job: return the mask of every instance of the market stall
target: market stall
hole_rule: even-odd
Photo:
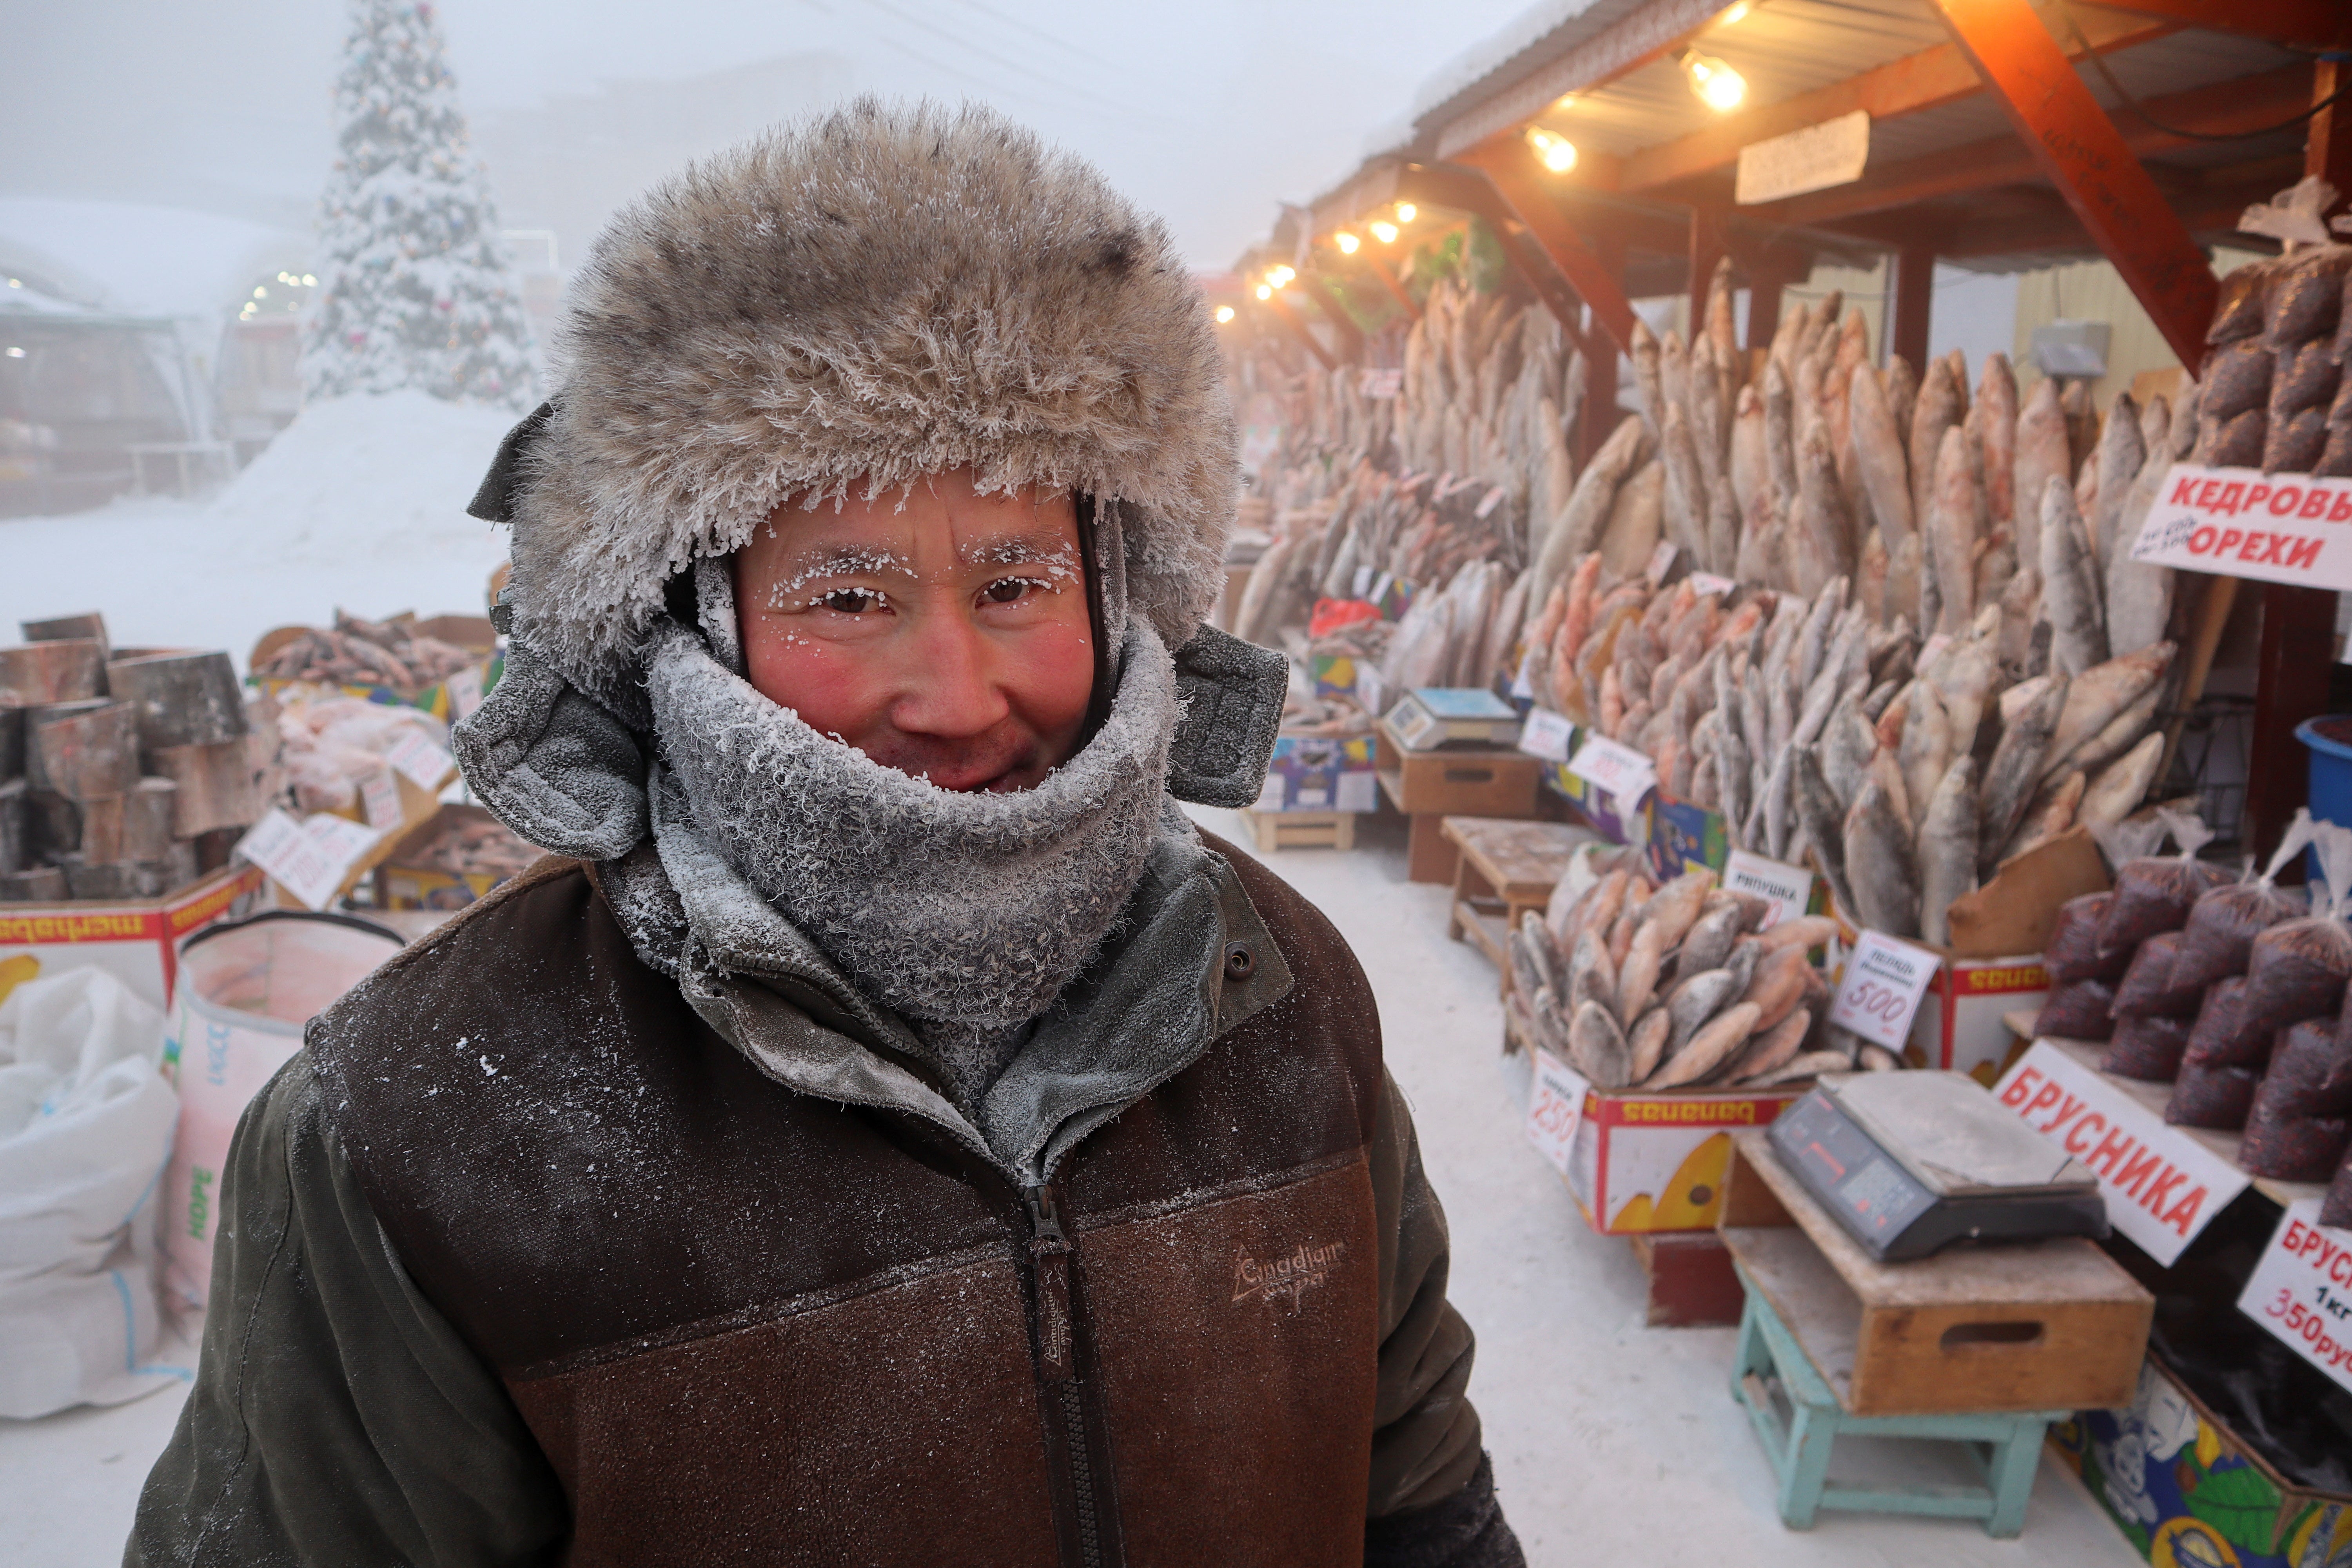
[[[1817,1075],[1924,1068],[1967,1075],[2105,1181],[2127,1162],[2052,1113],[2099,1091],[2147,1120],[2126,1186],[2106,1192],[2116,1255],[2157,1302],[2155,1352],[2132,1399],[2197,1411],[2198,1457],[2153,1519],[2123,1449],[2136,1417],[2087,1414],[2055,1439],[2144,1552],[2206,1531],[2240,1563],[2284,1561],[2290,1535],[2344,1531],[2352,1482],[2295,1432],[2352,1433],[2352,1365],[2326,1280],[2286,1277],[2352,1253],[2352,1107],[2332,968],[2283,1015],[2190,1045],[2233,972],[2168,988],[2156,973],[2191,913],[2063,959],[2092,900],[2125,901],[2170,833],[2172,877],[2211,877],[2275,918],[2296,895],[2215,868],[2277,847],[2304,796],[2296,727],[2326,708],[2338,588],[2328,518],[2352,518],[2351,251],[2330,225],[2352,180],[2352,131],[2336,100],[2349,19],[2326,5],[2232,9],[2193,0],[2034,10],[2018,0],[1683,5],[1656,1],[1565,19],[1428,99],[1407,139],[1286,220],[1242,265],[1235,377],[1257,479],[1236,556],[1233,629],[1294,656],[1294,722],[1375,737],[1376,769],[1478,764],[1505,737],[1442,732],[1414,747],[1395,720],[1507,701],[1543,783],[1537,801],[1475,817],[1559,816],[1595,838],[1570,851],[1546,905],[1454,922],[1499,956],[1510,1037],[1536,1060],[1530,1126],[1599,1232],[1665,1236],[1710,1246],[1736,1128],[1768,1126]],[[1937,260],[2000,269],[2103,256],[2170,352],[2130,384],[2106,386],[2062,351],[1928,354]],[[2217,667],[2252,695],[2243,794],[2188,754]],[[2181,1081],[2170,1102],[2248,1123],[2227,1150],[2149,1116],[2134,1072]],[[1819,265],[1875,268],[1883,300],[1791,289]],[[2186,1264],[2136,1215],[2160,1182],[2152,1221],[2218,1237]],[[2210,1523],[2222,1492],[2275,1502],[2262,1530]],[[2332,952],[2343,911],[2325,907],[2297,924]],[[2217,278],[2203,247],[2220,237],[2256,258]],[[1475,845],[1482,828],[1439,815],[1432,837]],[[2238,1311],[2252,1270],[2283,1305]],[[2291,1389],[2294,1412],[2246,1392],[2258,1376]]]

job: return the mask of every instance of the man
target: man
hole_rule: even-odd
[[[1171,798],[1246,805],[1263,774],[1284,686],[1281,661],[1203,628],[1237,488],[1234,434],[1206,311],[1166,238],[1081,165],[987,114],[859,105],[690,170],[617,220],[572,290],[560,393],[511,436],[476,507],[515,526],[508,673],[457,738],[469,781],[497,814],[555,855],[394,960],[327,1014],[239,1129],[197,1390],[142,1500],[131,1563],[1518,1564],[1467,1403],[1471,1334],[1444,1299],[1447,1246],[1360,970],[1329,924],[1273,876],[1196,832]]]

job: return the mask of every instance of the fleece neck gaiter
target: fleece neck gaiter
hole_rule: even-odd
[[[1029,1024],[1045,1013],[1109,935],[1141,877],[1160,818],[1179,702],[1171,657],[1146,621],[1129,619],[1110,712],[1081,751],[1031,790],[996,795],[952,792],[875,763],[850,746],[821,734],[725,668],[702,638],[675,625],[655,636],[645,673],[662,760],[683,791],[695,826],[719,847],[732,869],[877,1002],[905,1018],[930,1049],[953,1100],[977,1099],[1017,1051]]]

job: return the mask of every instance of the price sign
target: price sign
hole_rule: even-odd
[[[391,765],[422,789],[436,792],[443,786],[455,764],[454,758],[413,724],[404,724],[384,754]]]
[[[1358,700],[1368,713],[1378,716],[1384,712],[1386,690],[1384,679],[1378,668],[1367,661],[1357,664],[1354,690]]]
[[[282,810],[273,809],[240,840],[236,853],[260,868],[312,911],[323,910],[335,897],[354,862],[381,837],[379,831],[341,817],[319,813],[299,823]]]
[[[390,767],[380,767],[361,779],[358,787],[364,817],[369,826],[381,829],[394,827],[401,824],[404,816],[399,787]]]
[[[2257,469],[2176,463],[2169,468],[2129,554],[2136,561],[2322,589],[2352,589],[2352,479],[2286,473],[2266,475]]]
[[[1538,657],[1537,651],[1531,648],[1524,656],[1511,687],[1511,697],[1524,700],[1531,700],[1536,695],[1532,681]]]
[[[1531,1142],[1563,1175],[1567,1174],[1573,1142],[1582,1117],[1589,1083],[1580,1075],[1539,1048],[1533,1053],[1534,1076],[1526,1131]]]
[[[2352,1231],[2318,1225],[2322,1199],[2305,1198],[2289,1205],[2237,1302],[2241,1310],[2347,1390],[2352,1390]]]
[[[1711,573],[1694,572],[1690,578],[1696,595],[1702,596],[1712,595],[1728,596],[1738,585],[1733,580]]]
[[[1811,900],[1815,874],[1808,868],[1790,866],[1742,850],[1733,850],[1728,855],[1723,873],[1723,886],[1727,889],[1764,899],[1772,906],[1761,929],[1769,929],[1785,920],[1803,917]]]
[[[2084,1163],[2098,1179],[2111,1225],[2164,1266],[2169,1266],[2213,1216],[2249,1184],[2247,1176],[2061,1048],[2045,1040],[2036,1042],[1994,1089],[1997,1099],[2039,1133]]]
[[[1567,763],[1569,770],[1629,807],[1655,786],[1655,768],[1652,759],[1603,735],[1590,734]]]
[[[1672,542],[1661,541],[1654,549],[1645,567],[1645,574],[1654,588],[1662,584],[1673,567],[1679,549]]]
[[[1900,1052],[1908,1035],[1916,1008],[1941,961],[1935,953],[1893,939],[1877,931],[1863,931],[1847,963],[1829,1015],[1829,1021],[1891,1051]]]
[[[1569,760],[1576,727],[1560,714],[1538,707],[1530,710],[1523,724],[1517,744],[1520,752],[1551,762],[1565,763]]]
[[[1375,577],[1375,568],[1370,565],[1359,565],[1354,571],[1351,586],[1351,596],[1356,599],[1369,601],[1372,596],[1370,590]]]
[[[1360,384],[1363,397],[1374,400],[1387,400],[1396,398],[1401,393],[1402,372],[1401,367],[1367,367],[1361,370]]]
[[[480,707],[484,699],[481,672],[475,668],[467,667],[452,675],[447,682],[453,718],[458,720],[468,717]]]

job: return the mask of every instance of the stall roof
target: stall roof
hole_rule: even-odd
[[[1399,138],[1312,205],[1318,230],[1355,220],[1395,164],[1447,161],[1535,121],[1576,142],[1580,164],[1560,191],[1680,222],[1692,204],[1720,208],[1749,232],[1883,246],[1925,237],[1948,260],[1982,270],[2002,270],[2096,251],[2046,182],[1926,0],[1550,0],[1431,76]],[[2310,58],[2251,37],[2180,27],[2157,17],[2084,5],[2043,14],[2072,54],[2078,26],[2126,92],[2186,131],[2241,132],[2283,121],[2309,105]],[[2084,70],[2088,86],[2194,229],[2207,237],[2230,229],[2242,205],[2294,181],[2302,128],[2218,143],[2157,129],[2128,110],[2097,70]],[[1745,208],[1732,205],[1732,167],[1738,147],[1856,107],[1873,110],[1870,160],[1861,182],[1788,201]],[[1729,116],[1710,111],[1690,92],[1676,58],[1685,42],[1731,63],[1748,81],[1748,103]]]

